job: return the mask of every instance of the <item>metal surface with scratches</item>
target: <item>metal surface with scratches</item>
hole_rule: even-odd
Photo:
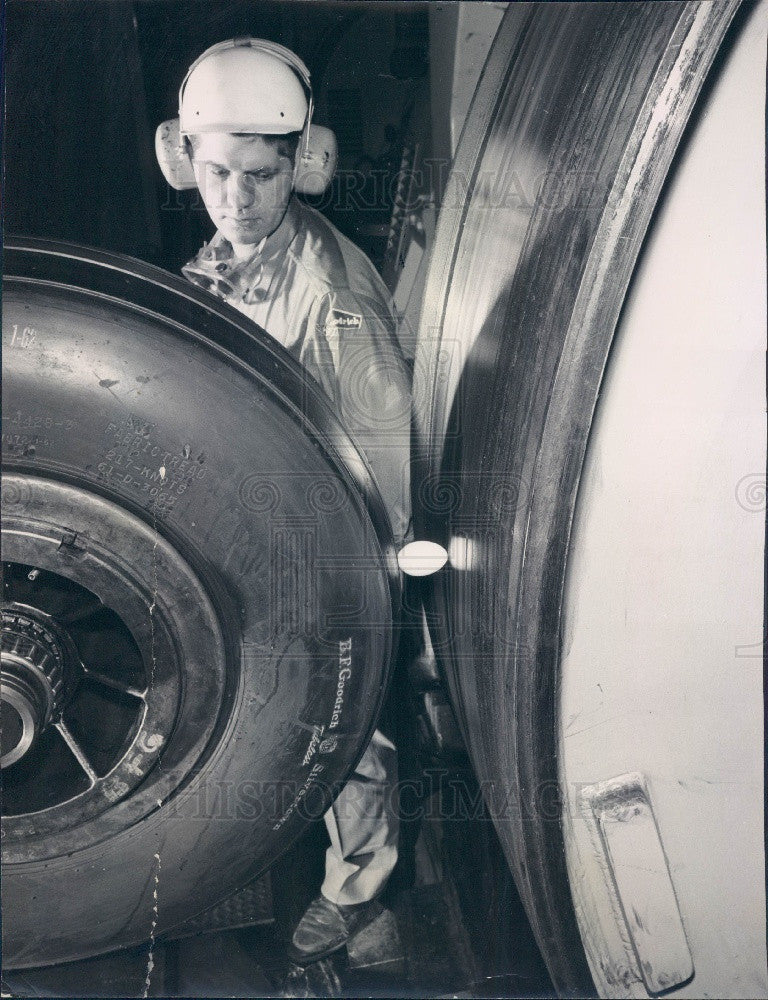
[[[422,315],[416,357],[417,490],[418,534],[444,545],[452,555],[447,568],[433,579],[429,603],[434,646],[444,668],[474,764],[555,986],[562,995],[589,995],[595,990],[574,912],[565,861],[557,760],[557,703],[560,680],[560,620],[571,523],[592,415],[616,324],[652,214],[686,124],[738,4],[674,3],[510,5],[486,64],[463,133],[443,202]]]
[[[763,1],[740,9],[671,171],[621,316],[593,424],[576,511],[565,591],[559,721],[561,782],[570,883],[598,991],[605,996],[646,996],[663,988],[655,974],[663,972],[674,997],[763,997],[767,996],[764,818],[764,670],[766,397],[765,81],[768,5]],[[633,772],[642,773],[657,832],[647,823],[630,866],[612,875],[611,843],[595,839],[595,818],[582,807],[586,791]],[[666,861],[651,851],[656,834]],[[632,909],[642,915],[645,930],[639,930]],[[686,978],[688,949],[693,968]]]

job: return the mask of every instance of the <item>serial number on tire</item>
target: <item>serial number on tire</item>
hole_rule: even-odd
[[[186,445],[182,454],[174,454],[150,436],[154,425],[130,413],[122,422],[108,422],[104,432],[111,442],[103,460],[97,467],[99,478],[139,491],[159,506],[169,509],[186,493],[192,481],[205,478],[208,471],[204,466],[204,455],[193,459],[191,445]]]
[[[48,416],[37,416],[30,414],[26,414],[21,411],[16,411],[9,419],[10,426],[20,428],[24,430],[49,430],[60,429],[66,431],[70,431],[76,428],[76,421],[69,419],[59,419]]]
[[[29,326],[21,327],[17,324],[13,324],[10,337],[9,346],[22,349],[26,349],[37,343],[38,335],[38,331],[34,328]]]

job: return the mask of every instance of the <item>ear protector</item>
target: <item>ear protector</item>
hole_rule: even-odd
[[[168,183],[177,190],[196,188],[195,175],[185,142],[186,135],[208,132],[252,133],[276,135],[302,131],[302,137],[295,163],[293,185],[301,193],[319,195],[326,189],[333,175],[337,159],[337,141],[331,129],[312,125],[313,99],[309,73],[304,63],[284,46],[260,39],[242,38],[218,43],[205,51],[188,70],[179,90],[179,117],[161,123],[156,130],[155,147],[158,163]]]

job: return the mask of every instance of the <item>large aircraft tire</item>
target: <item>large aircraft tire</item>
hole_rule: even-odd
[[[300,368],[258,328],[167,274],[134,261],[60,245],[7,244],[4,296],[3,597],[3,931],[5,967],[18,968],[63,962],[150,940],[216,902],[267,866],[325,809],[367,745],[386,687],[395,637],[393,625],[398,594],[395,557],[385,515],[369,473],[317,388],[303,380]]]

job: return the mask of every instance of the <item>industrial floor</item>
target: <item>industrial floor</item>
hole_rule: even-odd
[[[273,919],[258,926],[217,931],[155,944],[149,978],[146,946],[51,968],[5,973],[4,993],[21,997],[274,997],[278,996],[419,997],[555,997],[550,981],[508,873],[492,859],[495,841],[488,825],[452,823],[446,836],[446,824],[426,822],[421,826],[382,899],[392,916],[381,921],[348,950],[304,970],[290,970],[284,949],[292,928],[321,881],[324,848],[322,824],[282,859],[271,872]]]

